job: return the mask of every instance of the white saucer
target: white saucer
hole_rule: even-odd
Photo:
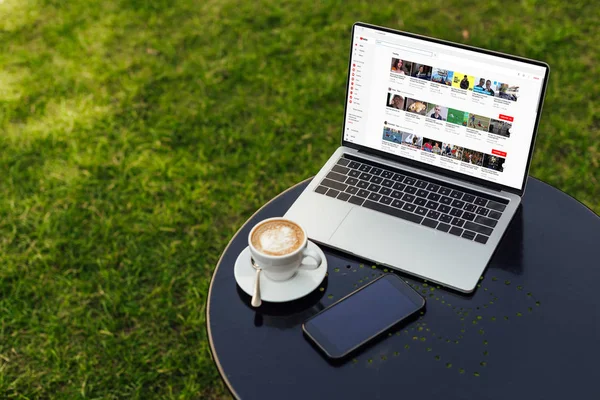
[[[262,301],[273,302],[286,302],[298,299],[307,295],[317,288],[324,279],[327,271],[327,260],[325,255],[319,247],[310,241],[308,241],[308,248],[316,251],[322,257],[322,264],[317,268],[312,270],[300,268],[297,272],[294,277],[285,281],[274,281],[270,279],[262,272],[260,276],[260,289]],[[236,260],[234,268],[234,273],[236,281],[242,290],[252,297],[253,294],[256,270],[252,267],[250,261],[250,252],[247,246],[240,254]],[[308,257],[304,259],[308,263],[314,263],[314,260]]]

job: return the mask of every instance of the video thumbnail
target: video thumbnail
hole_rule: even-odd
[[[443,85],[450,86],[452,85],[453,71],[437,68],[433,68],[431,81],[434,82],[438,83]]]
[[[460,88],[466,90],[473,90],[475,78],[472,76],[458,72],[454,72],[453,78],[453,82],[452,86],[458,88]]]
[[[474,114],[469,114],[468,117],[468,124],[467,126],[471,128],[488,132],[490,122],[490,118]]]
[[[430,118],[442,121],[446,121],[447,120],[448,108],[443,106],[438,105],[431,103],[429,103],[427,107],[426,116]]]
[[[462,158],[463,148],[449,143],[443,143],[442,148],[442,154],[440,155],[454,159],[460,160]]]
[[[513,124],[506,121],[491,119],[491,121],[489,125],[489,132],[495,134],[507,137],[510,137],[512,125]]]
[[[483,167],[498,171],[499,172],[503,172],[503,165],[505,161],[505,158],[499,157],[495,155],[485,154],[484,156],[483,163]]]
[[[387,100],[386,105],[387,107],[399,110],[404,110],[404,104],[405,106],[404,97],[398,94],[394,94],[390,92],[387,96]]]
[[[519,86],[510,86],[509,84],[497,82],[496,87],[496,91],[495,96],[499,98],[510,100],[516,102],[519,95]]]
[[[476,85],[473,89],[474,92],[487,95],[494,96],[495,92],[492,88],[492,82],[490,79],[482,78],[484,77],[480,77],[475,80],[476,84]]]
[[[410,98],[406,98],[406,111],[417,114],[421,115],[425,115],[426,113],[427,107],[427,103],[422,101]]]
[[[409,133],[403,132],[402,135],[402,143],[410,147],[420,149],[422,146],[423,142],[423,138],[419,136]]]
[[[419,79],[427,80],[431,80],[432,72],[432,67],[430,66],[415,63],[413,66],[411,76],[412,76]]]
[[[483,162],[483,153],[468,149],[463,149],[463,153],[461,159],[461,161],[471,164],[482,166]]]
[[[384,127],[383,132],[383,140],[390,141],[388,142],[401,143],[402,141],[402,131],[388,127]]]
[[[435,140],[427,138],[423,138],[423,143],[422,150],[427,152],[434,153],[434,154],[441,155],[442,149],[442,142],[440,141]]]
[[[391,71],[401,75],[405,75],[410,76],[411,70],[412,62],[396,58],[392,58],[391,69]]]
[[[468,114],[466,112],[458,110],[452,108],[448,108],[447,121],[454,124],[463,126],[467,126]]]

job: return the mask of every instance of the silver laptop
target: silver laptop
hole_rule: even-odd
[[[305,226],[310,238],[317,242],[464,292],[472,292],[514,215],[524,192],[550,66],[542,62],[356,22],[352,32],[342,143],[284,216]]]

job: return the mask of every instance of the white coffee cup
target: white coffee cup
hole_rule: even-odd
[[[321,256],[313,250],[307,248],[308,241],[306,231],[298,224],[290,220],[283,218],[277,217],[264,220],[253,227],[248,236],[248,242],[251,255],[255,262],[263,271],[268,278],[275,281],[283,281],[292,278],[299,269],[316,269],[321,265],[322,261]],[[253,235],[258,228],[262,229],[266,232],[271,232],[267,240],[261,241],[262,236],[255,237],[255,244],[253,242]],[[269,254],[269,249],[261,247],[264,241],[278,249],[278,252]],[[287,248],[279,243],[277,243],[277,239],[281,239],[287,243],[287,239],[294,245]],[[308,257],[314,259],[317,265],[311,264],[304,264],[303,260]],[[298,237],[301,230],[302,237]],[[254,245],[258,244],[261,249]],[[280,231],[278,227],[283,227]],[[277,225],[278,220],[281,224]]]

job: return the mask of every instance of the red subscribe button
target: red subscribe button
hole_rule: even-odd
[[[509,122],[513,122],[514,120],[515,119],[511,116],[509,116],[502,114],[500,114],[499,117],[500,120],[508,121]]]
[[[494,149],[492,150],[492,154],[497,155],[502,157],[506,157],[507,155],[507,153],[506,152]]]

